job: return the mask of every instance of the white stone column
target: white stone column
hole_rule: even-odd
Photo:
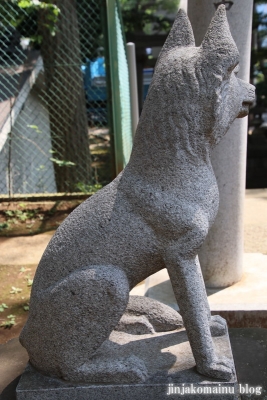
[[[188,10],[188,0],[180,0],[179,7],[179,9],[183,9],[187,14]]]
[[[212,153],[212,163],[219,187],[220,197],[219,211],[215,222],[199,254],[204,278],[208,287],[224,287],[229,286],[240,280],[242,276],[243,254],[243,209],[245,189],[246,157],[247,129],[247,118],[236,119],[226,135]],[[231,31],[240,53],[240,70],[238,77],[249,82],[252,16],[253,0],[232,0],[233,5],[227,12],[228,19]],[[196,40],[196,46],[200,45],[215,11],[214,2],[219,4],[220,0],[188,0],[188,14],[192,24]]]

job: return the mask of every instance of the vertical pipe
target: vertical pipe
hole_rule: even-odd
[[[180,0],[179,9],[181,9],[185,11],[187,14],[188,10],[188,0]]]
[[[138,97],[137,80],[136,61],[135,48],[135,44],[131,42],[129,42],[126,47],[127,51],[127,55],[129,70],[130,86],[131,108],[132,131],[132,134],[134,138],[139,119],[139,112]]]
[[[115,179],[117,175],[116,172],[116,163],[115,146],[115,142],[114,135],[115,135],[112,106],[113,107],[112,95],[111,72],[110,60],[111,56],[110,57],[109,40],[109,33],[107,15],[108,9],[107,4],[105,0],[101,1],[101,25],[103,28],[103,35],[105,56],[106,78],[107,102],[107,112],[108,124],[110,139],[110,180]]]

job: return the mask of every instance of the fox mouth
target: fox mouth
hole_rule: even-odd
[[[252,107],[253,101],[249,100],[247,100],[243,102],[242,105],[241,109],[237,117],[237,118],[241,118],[246,117],[249,113],[249,109],[251,105]]]

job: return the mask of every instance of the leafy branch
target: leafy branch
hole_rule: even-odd
[[[38,0],[19,0],[18,5],[20,8],[28,10],[29,12],[34,11],[45,10],[47,14],[47,21],[49,21],[49,23],[44,24],[45,27],[49,29],[51,35],[55,37],[56,31],[56,26],[58,19],[60,11],[60,10],[56,5],[49,2],[42,1]]]
[[[51,36],[55,36],[57,29],[57,24],[60,13],[60,8],[49,0],[9,0],[7,1],[2,1],[1,4],[0,23],[8,29],[11,25],[16,28],[22,37],[29,38],[31,42],[38,46],[42,43],[43,37],[41,33],[40,24],[46,27],[50,31]],[[41,13],[45,13],[46,15],[45,21],[39,17]]]
[[[135,32],[158,33],[163,31],[168,32],[169,31],[173,21],[173,19],[168,17],[168,14],[175,13],[178,8],[179,0],[157,0],[153,1],[147,0],[120,0],[123,21],[126,32]]]

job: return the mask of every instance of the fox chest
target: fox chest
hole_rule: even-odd
[[[218,210],[219,200],[217,185],[207,187],[206,190],[197,190],[191,186],[187,191],[179,190],[172,188],[166,189],[164,187],[156,190],[151,188],[142,188],[135,199],[138,203],[138,207],[144,219],[154,230],[157,234],[174,240],[182,235],[186,234],[190,231],[198,230],[202,230],[207,233],[215,218]]]

